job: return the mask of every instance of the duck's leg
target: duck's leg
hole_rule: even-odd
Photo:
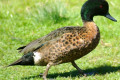
[[[74,67],[79,71],[79,73],[85,76],[87,75],[85,74],[84,73],[77,65],[73,60],[72,62],[71,62]]]
[[[48,79],[46,77],[50,68],[53,64],[54,63],[48,63],[45,71],[43,74],[43,79],[46,80]]]

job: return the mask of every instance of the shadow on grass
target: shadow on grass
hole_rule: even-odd
[[[107,73],[115,72],[120,71],[120,66],[116,67],[108,66],[104,65],[106,66],[95,67],[97,68],[91,68],[84,70],[82,70],[86,73],[91,73],[89,74],[94,73],[92,75],[95,76],[96,74],[99,75],[105,75]],[[73,70],[73,71],[62,73],[60,73],[48,74],[47,78],[55,78],[59,76],[60,77],[70,77],[68,76],[73,77],[79,76],[79,74],[77,70]],[[21,80],[28,80],[36,78],[40,78],[40,76],[38,75],[34,76],[31,76],[22,78]],[[87,75],[90,76],[91,76],[91,75]]]

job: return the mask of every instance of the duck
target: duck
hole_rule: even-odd
[[[96,16],[103,16],[115,22],[117,22],[117,20],[110,15],[109,10],[109,5],[107,1],[105,0],[87,0],[83,5],[81,9],[81,16],[83,24],[83,26],[68,26],[57,29],[42,37],[36,40],[31,42],[25,46],[19,47],[18,49],[20,53],[23,53],[23,56],[19,59],[7,66],[7,67],[11,66],[20,65],[26,65],[46,66],[46,68],[42,76],[43,80],[47,80],[47,76],[49,69],[53,66],[61,64],[70,62],[78,71],[80,74],[85,75],[85,74],[82,69],[81,70],[75,62],[75,60],[79,59],[86,55],[92,51],[96,48],[100,40],[100,31],[98,27],[93,20],[93,17]]]

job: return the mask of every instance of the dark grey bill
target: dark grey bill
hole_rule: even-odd
[[[108,12],[105,16],[107,18],[113,21],[117,22],[118,21],[109,14]]]

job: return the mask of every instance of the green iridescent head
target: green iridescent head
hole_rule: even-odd
[[[109,5],[106,0],[90,0],[86,1],[86,2],[82,7],[81,12],[81,16],[84,21],[93,21],[93,17],[99,15],[104,16],[113,21],[118,21],[112,17],[109,13]]]

